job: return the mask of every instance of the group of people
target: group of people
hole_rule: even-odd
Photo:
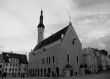
[[[4,73],[3,72],[1,76],[2,78],[2,79],[7,77],[7,73],[5,72]],[[24,74],[23,72],[20,76],[21,78],[25,78],[26,76],[25,72]],[[14,76],[12,77],[17,77],[15,76]]]

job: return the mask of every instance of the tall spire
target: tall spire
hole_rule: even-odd
[[[39,28],[40,27],[45,28],[44,24],[43,23],[43,10],[41,9],[40,21],[38,27]]]
[[[44,29],[45,27],[43,23],[43,10],[41,8],[40,20],[38,26],[38,43],[40,43],[44,38]]]

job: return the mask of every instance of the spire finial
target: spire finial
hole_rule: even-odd
[[[43,16],[43,11],[41,7],[41,16]]]
[[[43,5],[41,5],[41,13],[43,13]]]
[[[71,16],[69,14],[69,25],[72,24],[71,20]]]

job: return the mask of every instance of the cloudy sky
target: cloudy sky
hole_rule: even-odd
[[[44,24],[46,28],[45,31],[45,38],[61,29],[69,24],[69,16],[71,16],[71,18],[74,28],[78,35],[80,40],[81,40],[83,47],[92,47],[101,49],[105,49],[109,51],[110,51],[110,0],[0,0],[0,51],[11,51],[24,52],[24,53],[28,52],[32,49],[34,48],[37,43],[37,26],[39,22],[40,11],[42,7],[43,8],[44,14]]]

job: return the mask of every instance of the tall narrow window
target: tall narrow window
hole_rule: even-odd
[[[48,56],[47,58],[47,65],[48,63]]]
[[[10,63],[10,66],[12,66],[12,63]]]
[[[6,66],[8,66],[8,63],[6,63]]]
[[[77,63],[78,61],[78,55],[77,57]]]
[[[69,55],[67,55],[67,60],[69,63]]]
[[[54,62],[54,56],[52,57],[53,59],[53,64]]]
[[[7,71],[7,68],[5,68],[5,71]]]
[[[11,71],[11,68],[8,70]]]
[[[73,39],[72,44],[73,42],[73,46],[74,44],[76,39],[77,38]]]
[[[49,64],[50,62],[50,56],[49,58]]]

